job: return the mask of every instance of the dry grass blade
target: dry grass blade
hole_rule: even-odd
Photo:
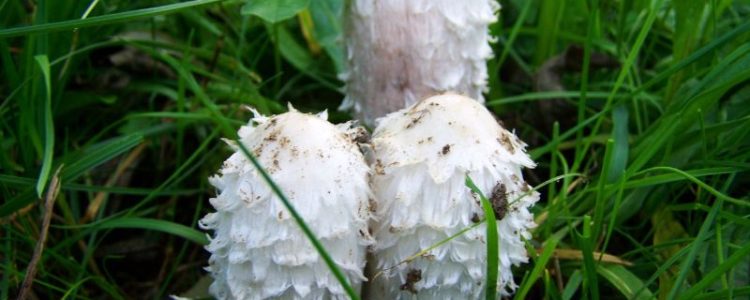
[[[44,208],[42,226],[40,230],[40,235],[35,247],[34,252],[27,268],[24,280],[17,298],[19,300],[26,300],[31,289],[36,272],[37,265],[42,255],[50,224],[55,200],[58,194],[60,186],[59,173],[63,166],[61,165],[56,170],[48,187],[45,199],[45,204]]]
[[[556,249],[553,253],[553,257],[557,259],[570,260],[583,260],[583,255],[581,250],[571,249]],[[617,264],[625,266],[631,266],[634,265],[630,262],[613,255],[599,252],[593,251],[594,258],[603,262]],[[540,254],[542,249],[537,249]]]
[[[123,175],[126,171],[130,170],[137,161],[147,144],[142,143],[128,154],[128,156],[121,160],[112,176],[107,181],[105,185],[107,187],[112,187]],[[91,220],[95,217],[108,194],[109,193],[103,191],[98,193],[97,193],[94,199],[87,208],[86,213],[79,223],[84,224]]]

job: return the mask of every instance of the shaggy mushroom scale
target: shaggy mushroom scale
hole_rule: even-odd
[[[365,248],[372,243],[367,224],[371,217],[369,200],[371,195],[368,185],[369,168],[352,137],[362,130],[351,128],[350,124],[335,126],[327,122],[325,112],[316,116],[297,112],[292,107],[290,112],[272,117],[256,116],[251,123],[239,130],[240,141],[254,154],[318,238],[352,285],[358,290],[364,279]],[[205,216],[199,223],[203,228],[214,231],[207,248],[211,255],[207,269],[215,279],[209,290],[217,299],[266,299],[270,298],[341,299],[347,298],[343,289],[281,202],[264,181],[245,155],[234,146],[235,152],[225,162],[218,175],[210,178],[210,183],[218,189],[218,195],[209,201],[216,211]]]
[[[490,197],[502,215],[498,215],[499,247],[500,251],[498,287],[500,295],[507,295],[516,289],[510,267],[528,261],[523,239],[531,239],[529,229],[535,226],[532,215],[528,210],[539,198],[523,180],[521,169],[535,167],[534,163],[525,152],[525,145],[512,133],[501,127],[491,114],[478,102],[463,96],[447,94],[429,98],[381,118],[373,134],[372,147],[374,152],[372,186],[378,201],[374,233],[377,243],[374,247],[373,268],[378,275],[371,284],[369,292],[372,299],[408,299],[415,294],[421,299],[476,299],[483,296],[486,261],[485,223],[411,261],[403,263],[406,259],[469,227],[485,217],[478,197],[465,186],[465,178],[468,174],[484,194]]]

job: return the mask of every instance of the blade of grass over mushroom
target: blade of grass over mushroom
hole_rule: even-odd
[[[472,180],[467,173],[465,181],[465,185],[470,188],[472,192],[477,194],[480,199],[484,213],[486,226],[486,252],[487,257],[486,270],[486,277],[485,294],[487,300],[496,299],[497,295],[497,287],[499,252],[497,225],[496,217],[492,205]]]
[[[116,13],[100,16],[95,16],[84,19],[78,19],[14,28],[4,29],[0,30],[0,38],[3,38],[30,34],[42,32],[51,32],[96,26],[102,26],[125,22],[150,17],[170,14],[184,10],[224,2],[228,0],[195,0],[186,2],[170,4],[156,7],[139,9],[131,11]]]
[[[43,120],[44,124],[44,149],[42,161],[42,166],[36,187],[37,197],[41,198],[44,187],[45,187],[51,171],[55,137],[54,132],[54,127],[52,115],[52,94],[49,58],[45,55],[34,56],[41,70],[45,88],[44,112],[44,116]]]
[[[453,235],[441,240],[434,244],[426,248],[422,249],[418,252],[408,257],[394,266],[389,266],[379,271],[373,275],[373,279],[377,278],[385,272],[403,264],[406,264],[414,260],[447,243],[473,229],[485,223],[485,220],[480,220],[480,222],[474,224],[459,231]]]
[[[279,187],[275,184],[270,176],[254,156],[242,143],[238,142],[238,146],[244,154],[251,162],[284,205],[313,245],[325,262],[331,271],[340,283],[351,299],[359,299],[359,297],[344,276],[342,271],[336,266],[336,264],[304,220],[295,209],[283,193]]]

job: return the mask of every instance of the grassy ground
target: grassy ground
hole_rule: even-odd
[[[39,298],[158,298],[186,292],[204,277],[207,254],[200,245],[207,240],[195,224],[209,209],[207,202],[214,192],[206,180],[230,153],[221,140],[251,116],[240,107],[249,104],[264,113],[283,113],[287,101],[304,111],[330,110],[334,123],[350,117],[334,110],[343,98],[336,75],[342,64],[340,12],[343,0],[316,0],[295,17],[273,24],[240,13],[245,1],[200,0],[192,1],[0,1],[0,187],[1,265],[0,299],[17,297],[30,264],[36,270],[30,295]],[[750,293],[750,175],[750,2],[719,0],[647,0],[625,1],[573,0],[504,0],[500,21],[493,27],[495,58],[489,62],[491,73],[488,105],[530,145],[530,153],[540,166],[525,175],[541,191],[543,200],[534,209],[539,224],[529,245],[533,260],[515,272],[520,287],[517,297],[561,299],[660,298],[716,299],[747,298]],[[46,236],[45,249],[35,249]]]

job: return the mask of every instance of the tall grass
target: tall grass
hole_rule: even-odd
[[[335,123],[351,117],[335,110],[342,98],[336,73],[343,69],[344,53],[341,42],[343,0],[310,1],[293,18],[275,23],[241,12],[245,1],[58,1],[0,1],[0,153],[1,299],[17,297],[42,230],[40,219],[51,212],[51,224],[31,291],[38,298],[162,298],[167,294],[205,295],[202,266],[206,265],[205,234],[195,229],[198,218],[210,210],[205,203],[214,193],[205,181],[229,154],[218,138],[233,137],[233,130],[250,117],[240,107],[247,104],[266,114],[283,112],[287,101],[304,111],[330,110]],[[528,244],[530,263],[516,269],[517,298],[586,299],[632,298],[689,299],[741,298],[750,295],[750,188],[750,3],[724,0],[688,1],[504,0],[499,22],[493,26],[495,58],[490,63],[488,106],[527,143],[538,167],[524,176],[541,191],[543,200],[534,209],[538,226]],[[546,63],[563,57],[568,61],[561,72],[552,74],[561,88],[546,88],[538,81]],[[44,210],[44,194],[60,165],[60,192],[51,211]]]

